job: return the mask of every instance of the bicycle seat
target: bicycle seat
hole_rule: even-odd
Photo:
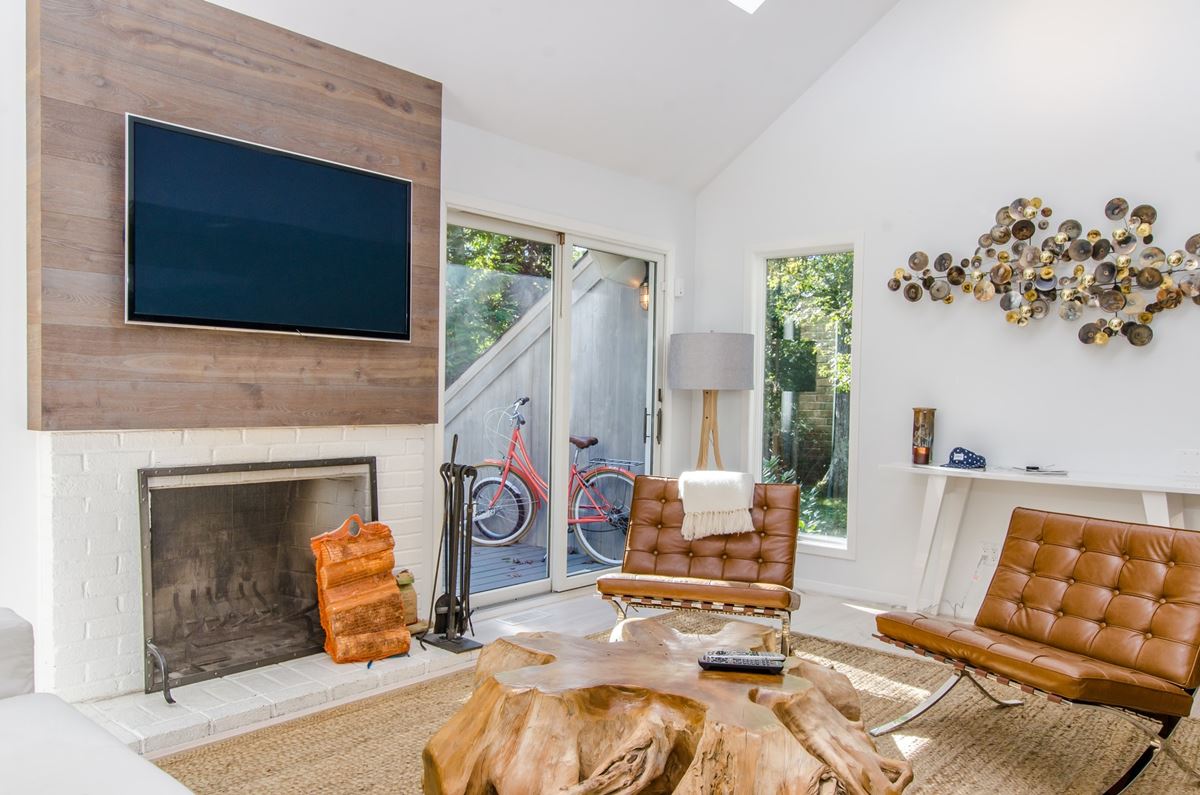
[[[599,443],[599,439],[595,437],[591,437],[569,436],[570,442],[580,450],[586,449],[596,445]]]

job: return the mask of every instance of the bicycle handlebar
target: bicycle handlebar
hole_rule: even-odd
[[[529,403],[531,399],[527,396],[517,399],[508,409],[506,413],[509,418],[518,426],[522,426],[527,423],[524,417],[520,412],[519,408]]]

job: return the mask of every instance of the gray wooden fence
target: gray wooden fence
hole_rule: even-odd
[[[640,308],[638,288],[604,277],[604,269],[587,254],[573,268],[573,302],[571,320],[571,434],[598,437],[601,443],[580,455],[581,466],[591,456],[641,461],[645,458],[644,413],[647,407],[647,361],[651,321],[648,312]],[[528,451],[540,474],[547,478],[549,467],[551,333],[551,298],[549,294],[535,305],[498,341],[450,386],[445,392],[446,452],[455,433],[459,435],[458,462],[473,463],[503,456],[510,427],[497,424],[491,410],[507,406],[522,395],[532,399],[522,410],[528,422],[523,429]],[[536,527],[521,541],[546,546],[546,511],[543,504]]]

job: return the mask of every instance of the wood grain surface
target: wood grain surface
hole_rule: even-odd
[[[28,167],[29,427],[36,430],[60,430],[397,424],[437,422],[440,210],[441,84],[199,0],[28,0]],[[124,114],[128,112],[410,179],[413,183],[412,278],[412,342],[404,343],[124,324]]]
[[[911,764],[882,756],[862,724],[859,694],[844,675],[800,658],[791,658],[783,675],[702,671],[695,661],[713,648],[772,648],[772,630],[761,625],[728,621],[716,635],[685,635],[658,621],[631,619],[616,626],[611,644],[554,633],[526,633],[500,639],[484,647],[477,662],[473,695],[429,741],[423,754],[424,792],[430,795],[475,795],[479,793],[562,793],[566,795],[612,795],[616,793],[648,793],[754,795],[899,795],[913,780]]]

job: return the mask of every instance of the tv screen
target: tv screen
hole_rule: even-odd
[[[410,339],[410,231],[411,185],[409,181],[130,115],[127,120],[126,318],[128,322],[183,325],[402,340]]]

